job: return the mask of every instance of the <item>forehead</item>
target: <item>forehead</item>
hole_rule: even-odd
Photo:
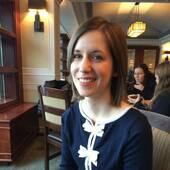
[[[144,74],[144,73],[143,69],[138,67],[139,68],[135,68],[134,73],[143,74]]]
[[[101,48],[107,50],[108,50],[108,46],[105,35],[100,31],[98,30],[94,30],[87,32],[82,35],[78,40],[75,46],[75,49],[73,50],[82,49],[88,49]]]

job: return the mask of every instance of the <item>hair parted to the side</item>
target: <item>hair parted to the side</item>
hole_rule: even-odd
[[[126,37],[123,31],[119,25],[115,23],[112,23],[101,17],[93,17],[82,24],[78,29],[73,35],[70,40],[67,51],[68,64],[68,68],[69,70],[72,62],[74,50],[75,47],[77,42],[82,35],[90,31],[97,30],[103,32],[101,33],[105,36],[111,55],[112,53],[113,65],[113,69],[114,71],[112,80],[111,85],[111,94],[113,97],[113,104],[117,106],[119,106],[121,101],[125,98],[126,92],[126,85],[127,65],[127,50]],[[73,96],[77,96],[77,99],[81,99],[81,97],[76,89],[76,88],[72,82],[73,88]]]

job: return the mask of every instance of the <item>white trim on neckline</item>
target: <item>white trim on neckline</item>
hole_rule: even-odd
[[[127,113],[127,111],[132,107],[128,107],[122,110],[122,111],[115,114],[115,112],[112,117],[107,118],[103,118],[102,121],[99,121],[95,123],[98,124],[105,124],[110,123],[117,120]],[[85,112],[82,107],[82,100],[80,100],[79,103],[79,108],[80,112],[83,117],[91,122],[92,122],[92,121],[89,114],[88,109],[88,107],[86,112]]]

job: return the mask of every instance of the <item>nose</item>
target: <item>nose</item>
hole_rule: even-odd
[[[82,72],[90,72],[92,68],[92,64],[90,58],[86,55],[84,55],[80,63],[79,64],[79,71]]]

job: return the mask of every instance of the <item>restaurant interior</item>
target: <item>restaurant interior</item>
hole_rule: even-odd
[[[107,18],[109,21],[118,23],[126,34],[128,50],[128,66],[127,71],[132,70],[138,65],[144,63],[146,64],[150,72],[154,74],[156,66],[161,63],[170,61],[170,0],[133,1],[111,0],[19,0],[0,0],[0,168],[5,170],[11,167],[18,169],[22,160],[24,151],[30,152],[27,148],[36,141],[38,141],[37,136],[42,138],[37,147],[41,148],[42,159],[35,169],[56,169],[56,161],[59,165],[61,150],[61,140],[60,136],[61,124],[61,114],[71,105],[72,91],[69,81],[69,71],[67,68],[67,46],[72,35],[81,23],[94,16],[101,16]],[[166,170],[170,169],[170,117],[142,110],[142,112],[148,119],[152,127],[154,144],[153,170]],[[51,117],[55,121],[47,120],[45,115],[46,109],[45,105],[54,109],[49,103],[45,104],[44,96],[49,96],[55,98],[57,114],[57,118]],[[34,160],[30,161],[26,160],[30,163],[23,162],[24,166],[22,169],[33,169],[32,165]],[[57,137],[50,133],[54,128],[57,133]],[[44,91],[44,87],[49,87],[48,92]],[[58,151],[50,156],[52,150]]]

